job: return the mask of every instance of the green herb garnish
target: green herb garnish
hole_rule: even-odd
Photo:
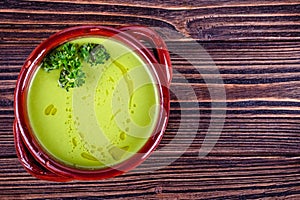
[[[80,51],[81,56],[84,60],[85,61],[93,66],[100,64],[104,64],[110,57],[110,56],[104,46],[100,44],[89,43],[81,46]]]
[[[60,87],[65,88],[68,92],[70,88],[81,87],[85,82],[86,76],[82,69],[82,63],[85,62],[89,63],[92,67],[99,64],[103,64],[110,58],[110,54],[109,54],[104,46],[100,44],[90,43],[80,45],[73,43],[68,42],[58,47],[52,51],[43,59],[42,63],[42,67],[45,71],[49,72],[57,69],[61,69],[59,80],[58,80]]]

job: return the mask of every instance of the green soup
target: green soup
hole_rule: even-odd
[[[37,140],[44,150],[50,154],[57,161],[73,167],[87,169],[98,169],[117,164],[124,161],[140,150],[147,141],[154,129],[158,119],[159,103],[159,98],[158,89],[153,78],[144,61],[135,53],[132,50],[120,43],[111,39],[95,37],[77,39],[71,42],[81,44],[90,42],[103,44],[112,57],[106,63],[91,67],[88,63],[83,63],[83,69],[86,75],[86,83],[82,86],[78,88],[72,89],[68,92],[64,89],[60,88],[57,81],[59,76],[60,70],[54,70],[50,72],[45,72],[41,67],[36,71],[29,88],[27,99],[28,116],[30,121],[31,127]]]

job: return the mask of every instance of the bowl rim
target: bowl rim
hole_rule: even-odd
[[[159,67],[159,63],[152,53],[140,42],[130,35],[116,28],[104,26],[78,26],[65,29],[51,36],[36,47],[29,56],[21,69],[17,82],[14,97],[14,101],[15,121],[19,128],[14,130],[14,135],[19,134],[30,153],[42,166],[55,174],[76,180],[90,180],[108,178],[122,174],[137,166],[147,158],[154,150],[158,145],[165,131],[169,115],[169,96],[168,81]],[[151,74],[157,83],[160,107],[157,122],[153,132],[141,149],[131,157],[118,164],[112,166],[94,170],[75,168],[57,161],[41,146],[35,137],[33,131],[30,127],[27,111],[26,100],[29,84],[33,75],[39,66],[39,64],[45,55],[54,48],[68,41],[84,37],[111,37],[134,50],[143,60],[151,71]]]

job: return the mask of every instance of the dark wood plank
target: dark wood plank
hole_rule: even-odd
[[[299,158],[273,157],[258,157],[254,158],[234,157],[207,157],[203,159],[194,159],[191,165],[189,156],[183,156],[171,165],[157,171],[150,173],[143,173],[149,166],[143,165],[135,170],[119,177],[100,181],[61,183],[54,183],[36,180],[27,173],[20,166],[17,160],[12,158],[6,159],[0,159],[0,194],[3,199],[12,198],[23,198],[72,197],[81,197],[92,196],[104,199],[131,198],[140,198],[155,199],[159,198],[202,199],[241,199],[260,198],[267,197],[275,199],[300,198],[300,166]],[[165,157],[156,158],[158,162]]]
[[[158,27],[165,27],[196,39],[207,40],[290,40],[300,39],[299,23],[300,21],[299,11],[300,5],[299,1],[262,0],[258,1],[239,1],[235,0],[213,1],[155,1],[151,2],[143,1],[107,1],[103,2],[95,1],[74,1],[64,0],[48,1],[44,0],[26,1],[9,0],[0,2],[0,19],[1,23],[0,30],[0,37],[3,42],[8,42],[16,39],[23,40],[31,35],[33,41],[38,41],[57,31],[70,26],[92,24],[116,25],[137,24]]]

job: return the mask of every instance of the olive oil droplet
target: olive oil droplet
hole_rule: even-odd
[[[82,152],[81,155],[83,158],[93,161],[98,161],[98,159],[97,159],[93,156],[85,152]]]
[[[125,132],[121,132],[119,137],[120,137],[121,140],[124,140],[126,137],[126,133]]]
[[[52,104],[49,105],[45,108],[44,113],[46,115],[51,115],[49,114],[54,115],[55,115],[57,111],[57,107],[56,109],[55,106]]]

